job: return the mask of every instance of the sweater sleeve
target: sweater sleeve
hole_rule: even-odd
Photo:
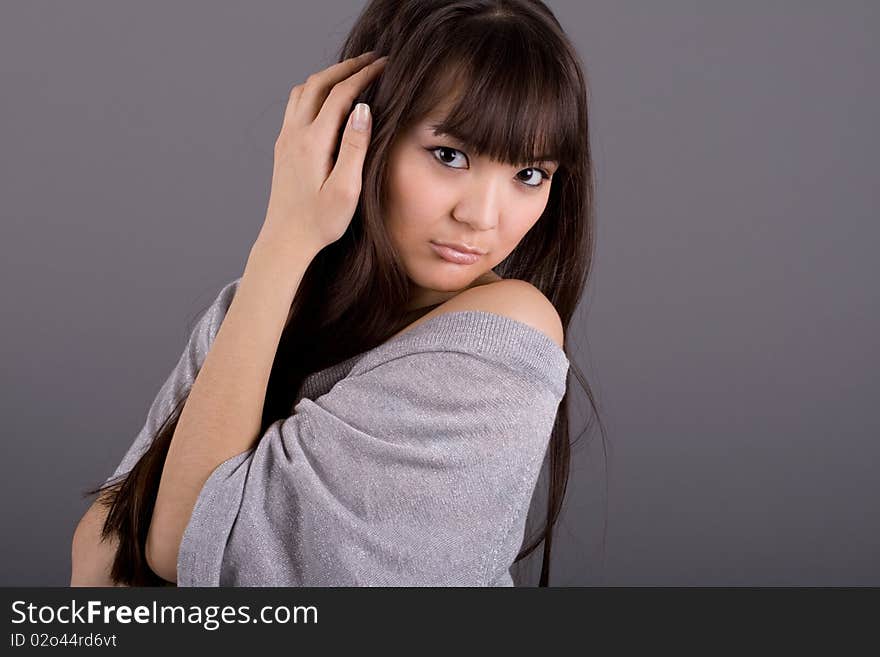
[[[158,430],[165,421],[180,398],[188,394],[203,363],[235,294],[240,278],[236,278],[222,287],[216,298],[195,324],[191,332],[184,350],[177,363],[160,388],[148,411],[145,423],[114,472],[105,483],[129,472],[150,446]]]
[[[538,329],[499,314],[469,310],[438,315],[369,352],[329,392],[314,399],[303,398],[293,409],[293,415],[270,425],[255,447],[220,464],[204,484],[182,539],[177,564],[177,586],[485,586],[497,578],[497,555],[515,554],[523,535],[512,531],[531,497],[565,387],[568,361],[563,350]]]

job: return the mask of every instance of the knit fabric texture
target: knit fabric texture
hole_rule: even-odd
[[[370,350],[306,377],[289,416],[270,425],[254,447],[221,463],[204,483],[181,541],[177,565],[177,586],[514,586],[509,570],[523,542],[526,519],[560,402],[565,392],[569,362],[564,351],[542,331],[506,316],[476,309],[439,314]],[[144,426],[109,480],[131,471],[178,400],[189,392],[242,279],[238,278],[225,285],[195,326],[180,358],[150,406]]]

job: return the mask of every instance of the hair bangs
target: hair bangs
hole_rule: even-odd
[[[508,164],[528,166],[554,160],[560,167],[568,166],[577,159],[577,135],[584,131],[578,122],[576,97],[569,98],[571,83],[561,78],[557,58],[533,38],[513,29],[499,29],[489,31],[473,29],[470,35],[457,33],[451,45],[437,53],[429,63],[425,82],[412,111],[419,118],[444,110],[439,119],[429,126],[437,133],[454,138],[475,154]]]

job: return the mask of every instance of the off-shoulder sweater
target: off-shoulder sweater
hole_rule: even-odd
[[[488,311],[468,310],[437,314],[374,348],[306,377],[288,418],[272,423],[252,448],[221,463],[203,485],[182,538],[177,561],[177,586],[514,586],[509,570],[523,543],[526,518],[560,402],[565,392],[569,362],[564,351],[547,335],[528,324]],[[110,479],[128,473],[147,448],[177,401],[189,392],[239,285],[240,277],[225,285],[194,327],[182,355],[149,408],[145,424]]]

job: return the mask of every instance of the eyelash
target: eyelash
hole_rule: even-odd
[[[435,160],[443,166],[454,169],[459,169],[462,167],[453,167],[439,159],[434,152],[442,149],[456,152],[467,157],[466,154],[459,150],[448,146],[432,146],[425,149],[433,155]],[[545,181],[549,180],[551,176],[543,169],[535,167],[529,167],[523,170],[530,170],[537,171],[541,174],[542,180],[540,184],[534,185],[519,181],[524,186],[531,189],[539,189],[545,185]]]

